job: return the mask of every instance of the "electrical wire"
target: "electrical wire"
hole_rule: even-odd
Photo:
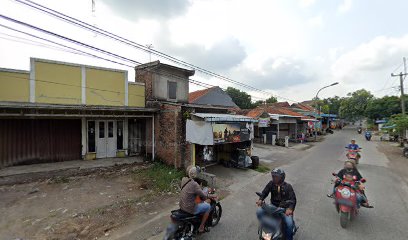
[[[270,96],[278,97],[292,102],[298,102],[298,101],[283,97],[254,87],[237,81],[197,66],[176,58],[164,53],[147,47],[143,45],[122,37],[92,25],[73,17],[67,15],[42,5],[29,0],[24,1],[18,0],[14,0],[17,2],[25,5],[47,14],[54,17],[58,18],[64,21],[75,25],[101,35],[115,40],[128,45],[132,46],[160,57],[184,66],[189,67],[195,70],[206,74],[223,80],[228,82],[251,90],[257,92]]]

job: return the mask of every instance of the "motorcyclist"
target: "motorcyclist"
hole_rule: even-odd
[[[180,209],[185,212],[195,215],[203,214],[200,226],[198,230],[202,234],[205,230],[205,224],[208,218],[211,209],[211,205],[207,201],[203,201],[199,203],[195,201],[197,196],[202,200],[207,200],[208,193],[204,192],[200,186],[195,179],[200,171],[200,168],[195,166],[189,166],[187,169],[187,173],[188,177],[183,177],[181,183],[181,191],[179,205]],[[168,239],[177,229],[177,225],[175,223],[171,223],[168,227],[164,239]]]
[[[271,192],[271,204],[280,207],[286,208],[285,214],[283,218],[285,230],[285,236],[287,240],[293,240],[293,232],[294,226],[293,213],[295,209],[296,205],[296,196],[291,184],[285,182],[285,177],[286,175],[284,171],[280,169],[274,169],[271,171],[272,179],[266,186],[262,192],[262,195],[256,203],[259,207],[257,210],[257,216],[260,221],[265,215],[265,210],[260,207],[269,194]],[[282,204],[289,200],[291,201],[286,207]]]
[[[354,139],[352,139],[350,144],[349,144],[345,147],[350,150],[357,151],[357,159],[360,159],[361,155],[359,153],[360,149],[359,145],[356,144],[356,140]],[[348,154],[347,152],[347,156],[348,158]]]
[[[364,188],[365,190],[364,183],[360,182],[363,177],[362,176],[355,166],[355,164],[354,160],[346,160],[344,166],[344,168],[340,170],[337,174],[337,176],[334,185],[332,194],[328,194],[328,198],[329,197],[333,198],[337,187],[338,187],[343,179],[346,179],[350,181],[356,181],[358,182],[357,187],[360,191],[357,192],[357,197],[359,205],[361,205],[368,208],[373,208],[368,203],[367,199],[364,193]]]

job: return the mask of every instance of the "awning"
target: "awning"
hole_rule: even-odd
[[[380,129],[393,129],[397,126],[395,125],[392,125],[388,126],[384,126]]]
[[[205,113],[194,113],[193,116],[200,118],[207,122],[258,122],[258,120],[242,115],[225,114]]]

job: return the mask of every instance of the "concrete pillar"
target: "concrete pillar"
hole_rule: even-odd
[[[276,135],[272,135],[272,145],[275,145],[276,143]]]
[[[285,136],[285,147],[289,147],[289,136]]]
[[[128,118],[125,118],[123,121],[123,149],[125,149],[125,153],[128,157],[129,154],[128,145],[129,136],[128,123]]]

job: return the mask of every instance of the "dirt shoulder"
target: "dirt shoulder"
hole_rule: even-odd
[[[394,143],[386,142],[380,142],[378,145],[378,149],[388,157],[389,163],[388,165],[390,169],[400,176],[405,182],[408,186],[408,158],[404,157],[402,153],[403,148],[399,147]]]
[[[0,236],[5,239],[97,239],[103,236],[108,236],[116,229],[128,223],[130,219],[137,218],[144,221],[156,212],[159,205],[154,203],[156,199],[165,200],[161,202],[174,202],[173,195],[177,194],[177,190],[171,191],[158,191],[146,177],[139,174],[151,168],[150,164],[132,164],[99,169],[87,175],[82,174],[66,177],[55,177],[43,180],[20,184],[0,186],[0,210],[3,216],[0,221]]]

